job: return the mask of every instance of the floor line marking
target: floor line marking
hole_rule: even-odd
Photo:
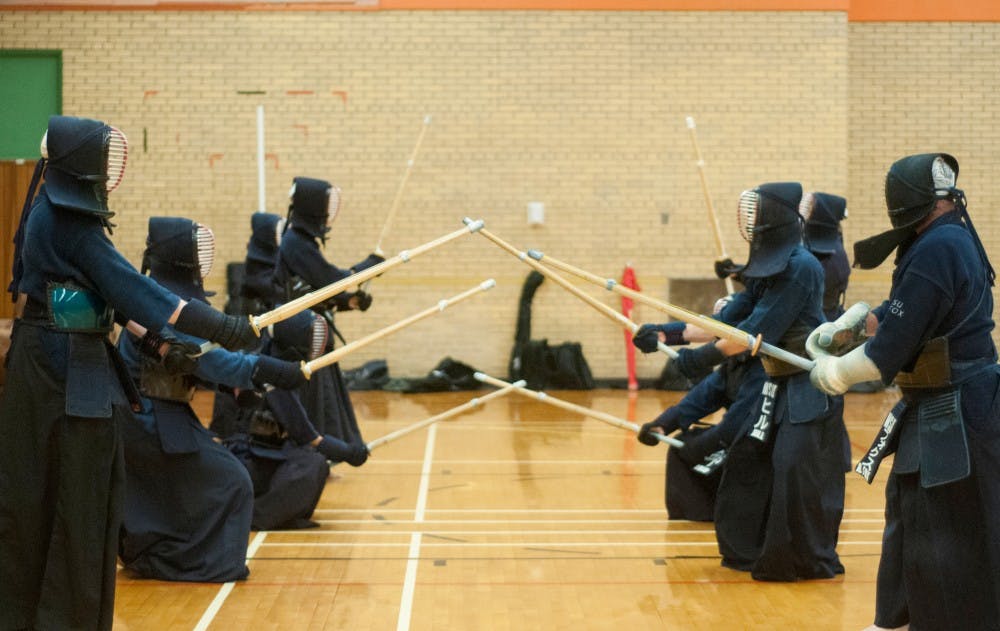
[[[679,527],[687,522],[679,523],[675,521],[643,519],[608,519],[604,520],[570,519],[457,519],[455,520],[425,520],[419,523],[428,525],[447,524],[557,524],[644,524],[665,527],[667,531],[690,532]],[[413,520],[394,519],[376,520],[369,519],[363,520],[320,519],[315,521],[322,525],[341,525],[364,524],[374,526],[368,530],[381,529],[391,525],[401,525],[413,523],[418,523]],[[884,519],[844,519],[840,524],[884,524]],[[327,532],[333,529],[326,528],[311,532]],[[296,533],[300,531],[295,530],[274,532]]]
[[[417,530],[411,536],[407,563],[401,599],[399,615],[397,622],[397,631],[408,631],[410,623],[421,544],[422,534]],[[423,522],[425,514],[436,435],[437,425],[431,425],[428,431],[416,507],[414,514],[414,523]]]
[[[664,508],[652,509],[617,509],[595,508],[553,509],[454,508],[440,508],[436,509],[426,509],[424,513],[479,513],[502,514],[545,514],[549,513],[558,514],[630,514],[637,513],[646,514],[653,513],[661,515],[665,513]],[[392,513],[413,513],[412,509],[390,509],[370,508],[348,509],[323,509],[317,508],[314,513],[330,514],[347,513],[379,514]],[[847,508],[844,513],[883,513],[885,508]],[[669,520],[674,523],[701,523],[688,520]]]
[[[218,593],[209,606],[195,627],[193,631],[203,631],[207,630],[224,603],[235,587],[235,582],[228,582],[223,584]],[[247,554],[247,560],[252,559],[264,542],[267,532],[263,531],[257,533],[248,547]]]
[[[560,547],[620,547],[635,546],[639,547],[656,546],[668,547],[675,546],[718,546],[715,540],[698,542],[602,542],[598,541],[588,542],[558,542]],[[265,547],[352,547],[363,548],[396,547],[410,546],[412,543],[318,542],[309,542],[287,543],[265,543]],[[513,547],[520,548],[532,546],[552,546],[554,542],[517,542],[488,542],[484,543],[464,542],[448,542],[424,543],[420,544],[422,548],[435,547]],[[839,541],[837,546],[848,545],[880,545],[884,542],[880,540],[871,541]],[[415,564],[421,559],[410,555],[410,563]]]

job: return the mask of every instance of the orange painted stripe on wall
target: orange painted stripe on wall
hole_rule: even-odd
[[[401,10],[448,9],[567,10],[670,11],[847,11],[851,0],[567,0],[380,0],[380,8]]]
[[[849,21],[858,22],[884,21],[888,22],[903,21],[982,21],[989,22],[1000,21],[1000,2],[996,0],[952,0],[946,3],[939,0],[852,0],[848,15]]]
[[[117,10],[266,11],[321,11],[442,10],[520,10],[709,11],[846,11],[850,22],[961,21],[1000,22],[1000,0],[955,0],[945,3],[940,0],[311,0],[290,0],[286,2],[263,0],[105,0],[101,2],[81,0],[0,0],[0,10],[84,10],[113,11]]]

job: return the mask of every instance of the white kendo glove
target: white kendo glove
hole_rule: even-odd
[[[877,366],[865,353],[865,345],[863,344],[841,357],[823,354],[814,357],[816,363],[810,372],[810,380],[815,387],[830,395],[837,395],[845,393],[851,385],[862,382],[881,379],[881,374]]]
[[[839,355],[852,349],[867,339],[866,328],[867,317],[870,310],[869,305],[863,302],[858,302],[851,307],[843,314],[832,322],[823,323],[811,332],[806,341],[806,350],[810,356],[815,359],[824,355]]]

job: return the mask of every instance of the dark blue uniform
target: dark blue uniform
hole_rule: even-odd
[[[893,409],[898,422],[890,443],[897,451],[886,489],[886,522],[879,572],[875,623],[889,628],[909,623],[912,629],[960,628],[964,630],[1000,630],[1000,374],[991,335],[993,300],[983,261],[968,230],[954,211],[939,218],[900,251],[888,300],[874,311],[880,322],[876,335],[867,342],[866,352],[888,384],[902,371],[910,371],[920,351],[931,338],[947,337],[952,387],[939,389],[903,388],[904,400]],[[960,422],[920,422],[927,404],[957,392]],[[858,467],[862,473],[871,463],[867,456]]]
[[[706,457],[728,448],[745,429],[751,420],[765,375],[759,359],[742,354],[727,359],[712,373],[700,381],[674,406],[666,412],[676,418],[684,433],[678,438],[684,442],[684,448],[670,447],[667,458],[665,501],[670,519],[684,519],[700,521],[713,521],[714,507],[719,478],[718,470],[705,475],[691,469],[704,463]],[[717,424],[705,426],[694,425],[695,422],[723,408],[727,409]]]
[[[685,432],[680,438],[685,444],[683,449],[671,447],[668,451],[665,491],[665,501],[670,519],[686,519],[700,521],[712,521],[720,472],[716,470],[705,474],[694,471],[693,467],[704,464],[706,457],[728,448],[746,429],[757,401],[765,375],[759,359],[744,353],[726,359],[717,369],[701,380],[676,404],[661,414],[660,419],[670,418]],[[742,292],[735,295],[715,317],[733,326],[753,311],[752,292]],[[693,424],[724,407],[726,411],[719,423],[707,427]],[[747,279],[748,286],[752,286],[758,281]]]
[[[225,444],[247,469],[253,483],[254,503],[252,526],[255,530],[297,529],[317,526],[311,517],[329,478],[329,465],[325,456],[306,444],[298,444],[285,432],[280,431],[289,426],[305,427],[315,436],[316,431],[309,421],[296,393],[287,390],[274,389],[261,398],[258,405],[241,410],[238,432],[227,438]],[[275,425],[269,435],[263,436],[255,431],[255,418],[262,414]]]
[[[827,321],[832,321],[844,313],[844,298],[848,286],[850,271],[850,265],[847,254],[841,242],[833,253],[827,254],[814,254],[822,265],[824,276],[823,311]]]
[[[245,468],[205,429],[187,401],[147,397],[144,392],[142,411],[137,415],[138,423],[131,421],[123,425],[127,489],[120,553],[124,566],[144,577],[175,581],[222,582],[242,579],[247,576],[246,557],[253,506],[253,488]],[[200,356],[193,376],[207,384],[222,384],[237,388],[253,389],[252,376],[258,356],[217,349]],[[118,344],[135,381],[140,382],[144,359],[137,350],[135,336],[123,335]],[[199,345],[201,340],[175,332],[178,338]]]
[[[836,401],[811,386],[808,373],[792,371],[780,376],[771,376],[761,387],[751,421],[752,425],[729,449],[716,501],[715,527],[724,566],[750,571],[755,579],[784,581],[831,577],[844,571],[835,549],[844,501],[843,446],[847,435],[840,415],[836,414]],[[765,342],[780,346],[806,334],[822,322],[823,271],[817,259],[801,246],[795,246],[784,270],[758,281],[740,296],[754,305],[750,314],[737,327],[754,335],[761,333]]]
[[[42,186],[25,226],[24,271],[19,288],[29,298],[24,317],[16,322],[8,362],[8,377],[0,409],[0,628],[75,629],[110,629],[112,625],[118,535],[124,492],[124,471],[119,427],[132,418],[115,367],[116,354],[104,333],[70,333],[55,329],[48,320],[45,306],[47,284],[72,282],[101,296],[122,320],[131,319],[154,331],[163,327],[179,304],[179,298],[139,273],[112,245],[98,216],[53,207]]]
[[[293,287],[301,281],[300,293],[321,288],[374,265],[378,262],[370,257],[350,270],[342,269],[326,261],[315,238],[293,224],[283,236],[279,249],[278,260],[275,270],[275,284],[286,289],[286,300],[296,297],[292,292]],[[362,438],[340,365],[336,363],[315,373],[299,391],[309,418],[319,432],[332,435],[350,443],[362,442]],[[333,298],[325,314],[330,320],[332,329],[332,315],[335,310],[347,308],[348,292],[343,292]],[[329,351],[333,348],[333,335],[330,335]]]

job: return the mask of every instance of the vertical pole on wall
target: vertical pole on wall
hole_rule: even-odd
[[[258,176],[258,210],[262,212],[266,211],[265,178],[265,152],[264,129],[264,105],[257,105],[257,154]]]

